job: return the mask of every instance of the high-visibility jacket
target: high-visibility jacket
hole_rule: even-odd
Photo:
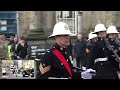
[[[8,45],[8,59],[11,60],[12,59],[11,56],[12,55],[11,50],[12,46],[10,45]]]

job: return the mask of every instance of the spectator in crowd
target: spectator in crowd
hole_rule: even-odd
[[[17,59],[22,59],[27,60],[28,56],[28,51],[27,53],[28,49],[28,44],[27,44],[25,39],[22,35],[21,37],[20,35],[19,40],[16,53],[17,53]]]
[[[75,52],[76,58],[77,67],[80,67],[82,70],[82,68],[84,65],[84,60],[86,47],[86,42],[85,42],[82,34],[78,34],[77,37],[77,39],[75,43],[75,47],[73,48],[75,48]]]

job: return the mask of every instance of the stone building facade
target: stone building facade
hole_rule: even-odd
[[[25,36],[25,38],[30,42],[27,42],[31,45],[37,44],[38,45],[42,45],[44,46],[46,44],[53,44],[54,42],[54,40],[52,39],[47,39],[48,36],[52,34],[54,24],[55,24],[57,19],[56,18],[56,11],[21,11],[17,12],[19,13],[19,35],[21,35]],[[120,13],[119,11],[83,11],[82,16],[82,32],[81,32],[87,39],[88,34],[90,31],[94,31],[94,28],[95,26],[98,22],[99,21],[104,24],[105,24],[106,28],[107,27],[112,24],[116,26],[117,26],[117,27],[119,31],[120,21],[120,17],[119,19]],[[76,38],[76,36],[72,36],[71,38],[73,39],[73,44]]]
[[[55,23],[56,18],[55,17],[55,11],[20,11],[19,14],[19,25],[20,35],[24,35],[27,39],[33,39],[38,40],[36,39],[40,40],[45,39],[51,32]]]
[[[83,18],[82,22],[83,20],[82,24],[84,32],[88,33],[90,31],[94,31],[94,28],[95,26],[98,22],[99,21],[104,24],[105,24],[106,28],[107,27],[112,24],[116,26],[118,29],[119,31],[120,24],[120,20],[119,15],[120,17],[120,12],[118,11],[87,11],[83,12]]]

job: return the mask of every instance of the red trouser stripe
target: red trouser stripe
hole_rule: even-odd
[[[71,77],[72,77],[72,73],[69,65],[67,62],[67,61],[60,52],[56,49],[54,49],[53,52],[57,57],[64,65]]]

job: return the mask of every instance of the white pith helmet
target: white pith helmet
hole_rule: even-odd
[[[88,36],[88,40],[89,40],[93,38],[97,37],[97,34],[92,34],[95,32],[90,32]]]
[[[59,23],[55,24],[55,26],[54,26],[52,35],[51,35],[47,38],[53,37],[59,35],[72,35],[72,34],[69,29],[69,27],[66,23],[62,22],[57,22]]]
[[[107,31],[106,27],[104,26],[106,25],[99,23],[101,24],[97,24],[95,27],[94,33],[100,32],[103,31]]]
[[[115,33],[118,34],[120,32],[118,32],[116,27],[112,25],[108,27],[107,30],[107,34]]]

